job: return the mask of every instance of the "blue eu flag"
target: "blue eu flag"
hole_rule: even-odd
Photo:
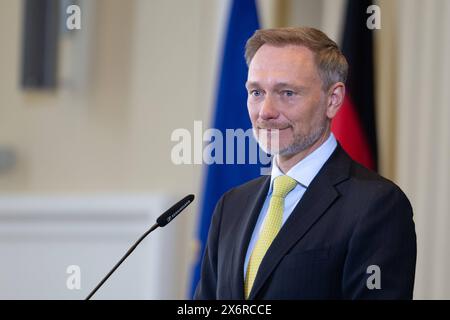
[[[247,95],[245,84],[248,71],[244,57],[245,45],[247,41],[259,27],[256,4],[254,0],[233,0],[230,13],[224,48],[213,122],[213,127],[220,130],[225,138],[226,129],[241,129],[245,131],[251,128],[251,124],[246,107]],[[229,189],[257,177],[261,174],[259,164],[249,164],[247,160],[245,164],[237,164],[235,160],[233,164],[211,164],[206,167],[204,173],[204,182],[200,218],[197,233],[197,238],[200,248],[192,276],[191,296],[192,298],[200,276],[201,260],[207,240],[208,231],[213,211],[218,200]],[[237,152],[235,148],[235,158]]]

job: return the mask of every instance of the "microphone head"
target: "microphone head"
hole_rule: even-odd
[[[195,197],[193,194],[190,194],[185,197],[175,204],[161,215],[157,218],[157,223],[159,227],[163,227],[169,223],[171,221],[180,213],[191,203],[192,203]]]

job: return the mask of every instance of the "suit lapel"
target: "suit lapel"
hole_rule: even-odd
[[[293,246],[304,237],[314,224],[327,210],[334,202],[338,198],[339,194],[336,189],[335,185],[348,177],[348,171],[351,159],[338,146],[330,158],[311,183],[298,204],[274,240],[262,261],[251,292],[249,298],[253,300],[277,265],[288,251]]]
[[[270,181],[270,176],[262,178],[258,188],[255,194],[248,194],[246,203],[244,209],[240,215],[243,217],[239,228],[236,234],[236,240],[232,255],[232,264],[231,262],[232,270],[232,299],[237,299],[241,300],[244,299],[244,275],[243,273],[245,258],[248,247],[254,228],[268,192]]]

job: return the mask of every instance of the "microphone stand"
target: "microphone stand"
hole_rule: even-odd
[[[146,236],[159,227],[158,223],[155,223],[152,227],[139,238],[135,243],[125,254],[120,260],[112,269],[100,282],[91,292],[86,298],[85,300],[90,300],[90,299],[97,291],[107,280],[112,274],[122,263],[135,249]]]
[[[195,197],[193,194],[190,194],[185,197],[179,201],[161,215],[158,218],[156,223],[136,241],[136,242],[125,254],[120,260],[104,278],[100,282],[92,291],[86,298],[85,300],[89,300],[97,291],[112,274],[122,263],[136,248],[144,238],[158,227],[163,227],[169,223],[193,201]]]

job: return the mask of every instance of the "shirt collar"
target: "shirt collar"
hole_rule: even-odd
[[[286,175],[292,178],[305,188],[307,188],[324,164],[328,159],[336,148],[337,144],[336,140],[332,132],[327,140],[320,146],[310,154],[299,162],[286,173]],[[277,157],[275,157],[272,165],[271,178],[269,190],[269,193],[271,193],[274,179],[279,176],[284,174],[279,168],[276,161]]]

